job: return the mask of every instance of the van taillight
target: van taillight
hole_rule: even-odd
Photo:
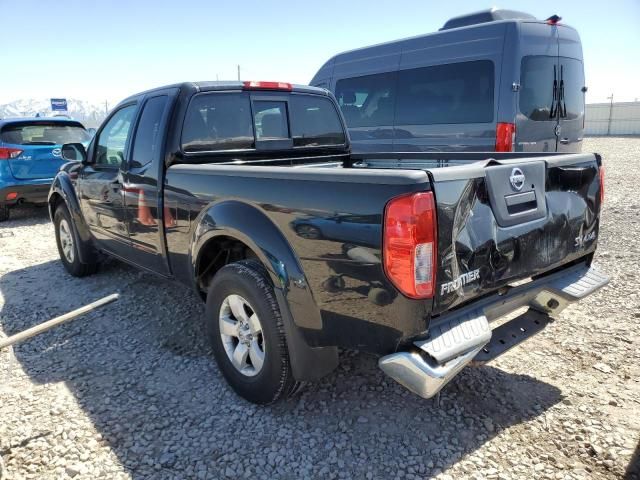
[[[604,179],[605,181],[605,171],[604,166],[601,165],[599,168],[600,189],[600,195],[601,209],[604,202],[605,186]]]
[[[434,197],[432,192],[421,192],[395,198],[388,202],[385,210],[383,234],[383,264],[386,275],[396,288],[407,297],[419,299],[433,297],[435,284],[437,245],[437,227]]]
[[[515,137],[516,129],[515,124],[511,123],[497,123],[496,131],[495,150],[497,152],[510,152],[515,151]]]
[[[12,148],[0,148],[0,160],[5,160],[12,159],[16,158],[22,154],[23,150]]]

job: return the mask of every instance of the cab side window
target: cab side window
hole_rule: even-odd
[[[159,153],[161,147],[160,143],[162,139],[160,128],[168,97],[166,96],[158,96],[149,99],[145,105],[140,118],[136,132],[132,152],[131,167],[142,167],[152,162]]]
[[[130,105],[122,108],[115,113],[110,119],[100,133],[96,143],[95,164],[101,166],[107,166],[120,167],[125,161],[125,155],[127,143],[131,132],[131,126],[136,110],[136,105]]]

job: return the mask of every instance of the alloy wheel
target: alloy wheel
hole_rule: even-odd
[[[225,351],[233,366],[242,374],[251,377],[257,375],[263,367],[265,358],[265,342],[259,317],[248,301],[239,295],[233,294],[226,297],[221,306],[219,314],[219,326],[220,334]]]

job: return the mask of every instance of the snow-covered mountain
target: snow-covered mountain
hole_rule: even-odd
[[[39,113],[42,116],[49,116],[66,112],[52,112],[51,108],[50,99],[21,99],[5,104],[0,104],[0,118],[30,116],[34,116]],[[106,116],[105,105],[92,103],[88,101],[68,98],[67,103],[68,112],[65,113],[76,120],[80,121],[87,127],[97,127]]]

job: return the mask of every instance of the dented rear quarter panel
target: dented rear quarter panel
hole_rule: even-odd
[[[164,193],[165,203],[174,213],[176,225],[166,232],[170,262],[175,276],[185,283],[192,283],[197,252],[203,235],[227,235],[247,242],[271,272],[274,283],[282,289],[291,310],[294,321],[309,347],[337,346],[385,354],[395,351],[401,343],[427,330],[432,300],[411,300],[398,293],[385,276],[380,262],[382,243],[382,216],[386,204],[392,197],[430,189],[428,176],[423,172],[396,171],[378,172],[350,169],[294,169],[283,167],[262,167],[198,165],[182,165],[168,168]],[[318,237],[310,238],[301,235],[300,225],[311,225],[318,229]],[[360,235],[362,228],[371,231],[367,236]],[[276,271],[279,264],[286,275]]]

